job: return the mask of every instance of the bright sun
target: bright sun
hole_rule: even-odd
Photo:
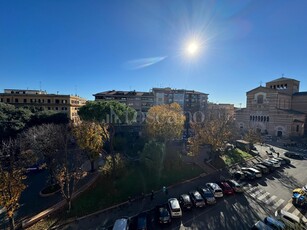
[[[200,48],[198,43],[196,41],[192,41],[188,43],[186,47],[186,53],[190,56],[195,56],[198,52]]]

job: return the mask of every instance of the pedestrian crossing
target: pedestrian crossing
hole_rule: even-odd
[[[250,185],[244,186],[245,194],[251,197],[256,200],[257,200],[267,205],[267,207],[268,207],[272,208],[272,212],[278,209],[282,209],[295,215],[296,215],[301,218],[305,222],[307,222],[307,218],[302,214],[301,210],[297,209],[292,203],[291,199],[288,201],[282,200],[284,199],[280,199],[275,195],[273,195],[268,192],[267,192],[260,187],[258,186],[253,186],[249,184]]]

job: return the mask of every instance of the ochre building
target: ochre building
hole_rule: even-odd
[[[5,89],[4,93],[0,93],[0,102],[11,104],[17,107],[30,108],[34,108],[42,111],[45,110],[49,110],[66,113],[69,119],[75,122],[79,121],[78,111],[81,106],[85,105],[86,100],[78,96],[67,95],[53,94],[49,94],[45,91],[37,90],[32,90],[10,89]]]

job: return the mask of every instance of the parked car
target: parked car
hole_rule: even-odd
[[[232,187],[226,182],[219,182],[218,184],[222,190],[224,195],[233,195],[234,193],[234,191]]]
[[[189,194],[193,203],[195,207],[203,207],[205,206],[205,202],[203,198],[199,192],[195,190],[193,190],[189,192]]]
[[[258,221],[250,228],[253,230],[275,230],[273,229],[267,225],[263,222],[259,220],[260,221]]]
[[[277,160],[282,164],[280,165],[285,165],[286,163],[286,161],[282,158],[278,157],[275,157],[271,159]]]
[[[272,162],[264,161],[260,162],[259,164],[266,166],[270,171],[271,172],[275,170],[275,167],[274,167]]]
[[[233,180],[227,180],[227,182],[233,189],[236,193],[240,193],[244,192],[243,188],[237,181]]]
[[[214,195],[208,187],[199,187],[198,190],[202,196],[205,200],[207,204],[211,205],[216,203],[216,199],[215,199]]]
[[[295,215],[284,210],[277,210],[275,213],[275,217],[283,222],[287,226],[292,229],[294,229],[307,230],[307,226],[306,225],[302,220],[302,219]]]
[[[147,230],[147,213],[143,212],[144,213],[140,213],[137,217],[137,230]]]
[[[179,203],[182,209],[185,210],[190,210],[192,208],[193,204],[191,199],[189,195],[187,194],[183,194],[181,195],[180,195],[178,199],[179,201]]]
[[[255,174],[248,171],[244,171],[245,179],[248,180],[254,180],[256,178]]]
[[[289,164],[287,165],[291,164],[291,160],[289,158],[280,156],[279,158],[281,158],[285,160],[286,164]]]
[[[302,187],[302,191],[303,189],[307,194],[307,183],[306,185]]]
[[[251,167],[247,168],[248,167],[243,167],[240,169],[244,172],[247,171],[255,175],[255,177],[260,178],[262,177],[262,175],[261,171],[260,171],[256,169]]]
[[[303,155],[293,152],[286,152],[284,155],[287,157],[295,159],[304,159]]]
[[[282,222],[272,217],[265,217],[263,222],[267,225],[271,227],[272,229],[277,230],[282,230],[286,229],[286,225]]]
[[[237,171],[233,173],[233,178],[235,178],[235,180],[241,180],[245,179],[245,174],[241,171]]]
[[[169,201],[168,202],[170,213],[172,218],[178,217],[182,217],[182,211],[180,207],[179,202],[177,199],[178,198],[171,198],[167,200]]]
[[[223,197],[223,192],[219,185],[215,183],[206,183],[206,185],[211,191],[214,195],[214,197]]]
[[[270,172],[269,168],[261,164],[256,164],[252,167],[260,171],[264,174],[269,173]]]
[[[166,205],[160,205],[156,207],[156,214],[158,222],[158,223],[163,224],[167,224],[171,223],[171,217]]]
[[[281,166],[281,164],[278,160],[274,160],[273,158],[272,159],[268,159],[264,160],[267,162],[271,162],[273,165],[273,167],[278,168],[282,167]]]
[[[130,219],[126,217],[122,217],[122,218],[116,220],[114,224],[112,229],[115,230],[129,230]]]

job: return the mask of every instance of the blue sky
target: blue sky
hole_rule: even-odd
[[[192,89],[204,92],[209,94],[209,101],[220,103],[233,103],[237,106],[246,106],[246,92],[268,81],[284,76],[301,80],[300,91],[307,91],[307,15],[305,11],[307,4],[306,0],[206,0],[82,0],[54,0],[28,1],[1,0],[0,5],[0,90],[7,88],[22,88],[37,89],[41,88],[51,93],[77,94],[88,99],[93,99],[92,94],[110,89],[147,91],[153,87],[167,87]],[[194,37],[201,43],[200,52],[194,57],[188,57],[184,51],[185,43]]]

